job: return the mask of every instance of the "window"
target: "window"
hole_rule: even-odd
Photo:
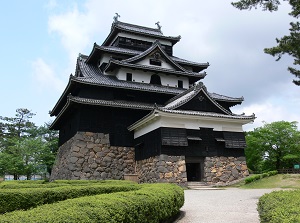
[[[126,76],[126,80],[128,81],[132,81],[132,73],[127,73]]]
[[[244,138],[244,133],[234,132],[225,132],[223,133],[225,142],[225,148],[244,148],[246,147],[245,136]]]
[[[183,88],[183,81],[182,80],[178,80],[178,88]]]
[[[150,59],[150,65],[161,66],[161,61],[159,60],[154,59]]]
[[[162,85],[161,84],[161,80],[159,75],[155,74],[154,73],[151,77],[150,84]]]
[[[162,128],[162,145],[177,146],[188,146],[187,136],[186,133],[186,129],[172,128]]]

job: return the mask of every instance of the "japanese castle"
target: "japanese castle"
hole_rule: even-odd
[[[160,24],[156,22],[157,28],[150,28],[118,21],[118,14],[111,26],[109,34],[101,45],[95,43],[89,55],[78,54],[75,74],[70,76],[67,86],[49,115],[56,117],[50,128],[59,131],[59,150],[56,162],[52,170],[51,179],[123,179],[127,176],[137,176],[138,182],[171,182],[181,184],[185,184],[190,181],[201,181],[210,184],[226,184],[242,178],[249,175],[245,159],[244,149],[246,145],[242,126],[255,120],[254,114],[250,116],[233,114],[230,108],[243,102],[243,97],[231,97],[209,92],[202,81],[206,75],[205,71],[210,64],[189,61],[174,55],[173,48],[180,40],[181,36],[167,36],[162,33]]]

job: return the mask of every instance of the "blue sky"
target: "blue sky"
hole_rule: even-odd
[[[79,1],[43,1],[33,0],[28,1],[14,0],[2,2],[0,10],[1,83],[0,91],[1,99],[0,116],[14,116],[16,108],[27,108],[36,114],[33,120],[38,126],[51,120],[47,112],[53,108],[68,82],[69,75],[74,72],[78,53],[89,54],[92,49],[94,41],[101,44],[109,32],[116,11],[121,15],[120,21],[152,27],[160,20],[164,34],[172,36],[182,35],[181,41],[175,45],[174,52],[175,56],[198,62],[210,62],[211,66],[207,70],[208,75],[203,81],[209,91],[235,97],[244,96],[245,100],[242,105],[233,108],[234,113],[256,114],[257,118],[254,124],[245,126],[246,131],[262,125],[262,121],[270,122],[282,120],[293,121],[300,121],[300,101],[299,94],[300,88],[291,83],[293,76],[287,72],[287,66],[292,64],[292,59],[285,57],[277,63],[273,57],[263,53],[263,48],[276,45],[275,38],[288,34],[289,23],[293,19],[287,15],[289,7],[286,3],[275,13],[264,12],[260,10],[240,11],[232,7],[229,1],[204,1],[188,0],[183,2],[178,0],[153,1],[146,3],[135,0],[124,1],[120,0],[102,1],[91,0]]]

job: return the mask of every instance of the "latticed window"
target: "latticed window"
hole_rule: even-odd
[[[245,138],[243,133],[235,132],[224,132],[225,148],[244,148],[246,147],[246,143]]]
[[[163,128],[162,131],[162,145],[177,146],[188,146],[188,142],[187,138],[186,129],[172,128]]]

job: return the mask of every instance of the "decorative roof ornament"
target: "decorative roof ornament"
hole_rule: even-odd
[[[158,30],[161,31],[161,27],[163,27],[159,24],[160,22],[159,21],[154,24],[157,25]]]
[[[116,12],[114,18],[113,16],[114,22],[118,22],[118,18],[122,17],[117,13]]]

